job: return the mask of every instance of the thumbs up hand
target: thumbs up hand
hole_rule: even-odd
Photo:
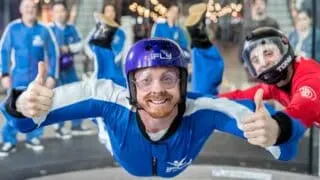
[[[31,118],[39,117],[40,116],[48,112],[51,107],[52,103],[53,91],[52,89],[46,87],[47,75],[47,68],[44,62],[39,62],[38,67],[38,73],[35,79],[28,87],[26,91],[21,94],[16,103],[17,111],[21,113],[25,116]]]
[[[250,144],[257,145],[263,147],[267,147],[271,146],[275,144],[278,138],[280,131],[279,125],[278,124],[270,115],[263,103],[263,89],[258,89],[255,95],[254,100],[256,107],[255,112],[251,115],[242,121],[241,124],[242,127],[244,132],[244,135],[247,139]]]

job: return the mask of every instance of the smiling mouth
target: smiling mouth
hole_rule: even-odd
[[[162,100],[149,100],[149,102],[152,102],[150,103],[158,105],[165,104],[166,103],[168,99],[164,99]]]

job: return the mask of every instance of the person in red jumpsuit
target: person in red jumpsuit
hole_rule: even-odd
[[[259,89],[263,89],[263,99],[268,100],[272,99],[278,101],[285,107],[285,111],[290,115],[301,120],[306,127],[311,127],[313,124],[320,128],[320,64],[316,61],[312,59],[295,55],[287,37],[280,31],[276,29],[263,27],[264,28],[258,28],[247,35],[242,56],[249,70],[250,74],[262,82],[254,86],[244,90],[237,90],[219,95],[231,99],[244,99],[249,98],[253,100],[255,92]]]

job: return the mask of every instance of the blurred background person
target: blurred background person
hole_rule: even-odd
[[[205,17],[207,7],[205,3],[199,3],[192,5],[189,9],[189,15],[186,21],[186,26],[188,31],[191,38],[192,56],[191,58],[192,64],[191,91],[204,94],[218,95],[219,87],[221,83],[223,78],[224,66],[224,61],[217,47],[210,41],[209,36],[208,30],[206,27],[206,15]]]
[[[302,10],[298,10],[296,15],[294,19],[295,29],[291,32],[289,34],[289,40],[296,54],[301,56],[308,57],[312,57],[312,37],[313,33],[312,28],[312,19],[311,14],[312,13],[307,10],[301,9]],[[315,59],[320,62],[320,50],[316,49]],[[320,36],[316,36],[316,41],[315,43],[319,45],[320,43]],[[317,34],[319,34],[319,30],[315,30],[318,31]]]
[[[239,59],[243,65],[243,61],[241,57],[241,54],[244,47],[243,47],[245,39],[244,39],[246,35],[252,31],[257,28],[264,27],[272,27],[276,29],[279,29],[279,25],[276,20],[268,16],[266,11],[267,9],[267,5],[268,1],[266,0],[250,0],[250,9],[251,13],[248,19],[245,19],[243,26],[243,32],[242,39],[239,50]],[[247,71],[248,80],[251,81],[256,81],[249,74],[249,73],[246,67],[245,68],[246,72]]]
[[[266,10],[268,1],[266,0],[250,0],[251,12],[251,18],[246,19],[244,22],[244,31],[245,35],[255,29],[261,27],[272,27],[278,29],[279,29],[279,26],[276,20],[268,16]]]
[[[38,62],[47,59],[49,70],[48,74],[49,76],[46,82],[46,86],[52,88],[55,86],[55,80],[58,76],[58,62],[59,52],[53,34],[50,29],[41,24],[37,20],[37,7],[33,0],[22,0],[20,7],[21,19],[15,20],[8,24],[2,36],[0,44],[1,84],[6,89],[10,89],[8,93],[16,93],[16,91],[25,89],[32,81],[37,74]],[[0,150],[0,156],[7,156],[10,152],[14,151],[17,143],[16,135],[18,131],[12,127],[11,122],[6,121],[2,130],[3,143],[4,143]],[[39,139],[43,134],[43,129],[38,129],[27,134],[26,147],[36,151],[40,151],[44,148]],[[2,108],[5,119],[7,112]],[[10,68],[10,59],[12,62]]]
[[[183,29],[179,26],[178,21],[179,23],[179,15],[180,9],[177,3],[170,3],[168,7],[167,16],[166,14],[166,19],[159,18],[154,24],[152,28],[151,35],[151,37],[160,37],[167,38],[173,40],[179,44],[181,48],[185,51],[188,49],[189,45],[188,40],[186,34]]]
[[[76,71],[74,64],[74,54],[78,53],[82,50],[83,44],[81,40],[82,39],[80,34],[74,25],[67,24],[68,18],[68,9],[66,4],[62,1],[58,1],[52,5],[52,9],[53,21],[50,25],[50,27],[54,34],[58,44],[60,52],[59,63],[59,67],[60,71],[57,85],[63,85],[75,82],[79,80]],[[64,123],[59,123],[55,129],[56,137],[64,139],[68,139],[71,138],[71,135],[81,135],[90,134],[93,132],[89,129],[82,128],[82,120],[78,120],[76,121],[72,121],[71,126],[71,134],[64,129]]]
[[[100,34],[96,31],[100,26],[99,22],[101,18],[99,17],[95,17],[97,22],[96,27],[92,29],[88,36],[86,40],[86,44],[85,51],[87,55],[90,59],[94,60],[94,68],[93,77],[100,79],[102,78],[107,79],[111,79],[118,84],[122,86],[126,86],[125,79],[121,67],[121,63],[126,36],[124,32],[120,27],[115,30],[115,32],[109,31],[105,31],[108,33],[113,33],[109,35],[107,34],[104,35],[110,37],[111,45],[112,52],[108,50],[101,48],[100,50],[104,51],[109,55],[102,61],[98,61],[95,56],[90,46],[90,41],[94,36]],[[103,8],[102,13],[108,20],[115,22],[119,26],[116,20],[116,13],[114,5],[109,3],[106,3]]]

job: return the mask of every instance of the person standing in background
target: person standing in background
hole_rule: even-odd
[[[78,53],[82,50],[83,44],[81,40],[81,36],[79,32],[74,25],[67,24],[68,16],[68,12],[67,5],[62,2],[57,2],[52,5],[53,22],[49,26],[53,32],[57,41],[60,51],[59,64],[60,72],[58,82],[59,86],[75,82],[79,80],[78,76],[77,76],[75,67],[74,62],[74,54]],[[73,135],[80,135],[91,134],[92,131],[88,129],[84,129],[82,126],[82,120],[76,120],[72,122],[71,129],[71,133],[65,131],[63,122],[58,124],[56,130],[55,128],[56,137],[63,139],[67,139],[71,138],[71,134]]]
[[[116,13],[114,5],[108,3],[103,6],[102,14],[104,17],[100,17],[101,14],[96,14],[95,18],[96,22],[96,27],[92,29],[86,39],[85,53],[90,59],[94,60],[94,69],[93,76],[98,79],[104,78],[105,79],[112,79],[118,84],[122,86],[126,86],[125,78],[122,72],[121,65],[121,61],[123,53],[126,36],[123,30],[117,26],[120,26],[116,21]],[[100,50],[104,51],[109,54],[104,57],[107,58],[102,60],[104,61],[99,61],[99,59],[95,58],[95,54],[93,52],[92,47],[89,42],[93,39],[95,35],[98,35],[96,30],[100,28],[101,19],[104,19],[105,16],[108,20],[114,22],[111,24],[117,24],[116,32],[109,31],[105,31],[113,34],[104,34],[109,37],[110,37],[109,41],[111,41],[110,45],[112,50],[113,51],[107,51],[101,48]]]
[[[242,39],[240,43],[239,54],[239,59],[241,63],[245,65],[241,56],[244,46],[245,39],[244,39],[246,35],[252,31],[257,28],[264,27],[271,27],[277,29],[279,29],[279,25],[276,20],[268,16],[266,11],[267,9],[267,5],[268,1],[266,0],[250,0],[251,13],[251,17],[245,19],[243,27],[243,33],[241,37]],[[250,81],[255,81],[255,79],[251,77],[246,66],[244,66],[247,73],[248,79]]]
[[[312,28],[312,19],[311,14],[309,11],[305,10],[298,10],[295,19],[295,28],[296,29],[291,32],[290,32],[288,37],[291,44],[292,45],[296,55],[302,56],[310,58],[312,57],[312,37],[313,33]],[[316,49],[315,59],[319,61],[320,59],[320,50]],[[316,40],[316,45],[320,45],[320,36],[316,36],[315,42]],[[318,29],[316,34],[320,33]]]
[[[37,7],[33,0],[22,0],[20,7],[21,19],[15,20],[8,24],[1,38],[0,45],[0,61],[1,83],[4,88],[9,90],[10,93],[16,90],[26,89],[28,86],[36,76],[38,72],[37,66],[38,62],[47,59],[47,65],[49,69],[47,80],[44,83],[46,87],[53,88],[55,85],[55,80],[58,76],[59,69],[58,64],[59,51],[53,34],[51,30],[37,21]],[[0,150],[0,156],[8,156],[10,152],[14,152],[17,142],[16,136],[17,131],[13,126],[12,122],[8,119],[8,115],[6,109],[2,108],[2,112],[6,121],[2,130],[2,135],[4,143]],[[44,148],[39,139],[42,136],[43,132],[42,128],[32,131],[27,134],[26,147],[36,151],[44,150]],[[10,68],[10,59],[12,62],[12,68]]]
[[[178,43],[178,44],[184,51],[188,51],[189,46],[188,42],[187,37],[184,31],[178,24],[179,12],[180,10],[178,4],[174,3],[171,3],[168,8],[167,15],[167,20],[159,19],[158,22],[155,22],[152,28],[151,35],[151,37],[160,37],[167,38],[173,40]]]

